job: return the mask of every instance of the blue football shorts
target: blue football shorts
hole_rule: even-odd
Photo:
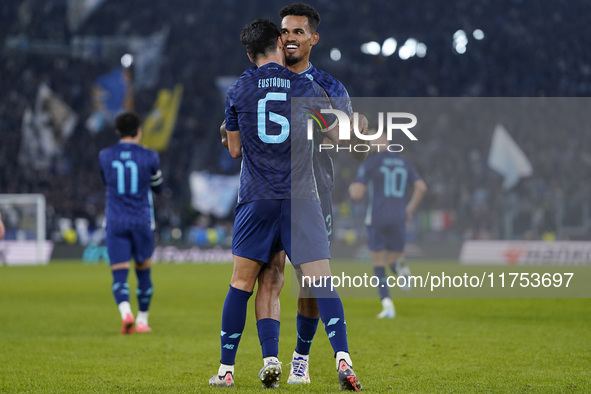
[[[292,264],[296,265],[312,261],[330,258],[327,234],[319,201],[296,199],[292,200],[286,199],[284,200],[260,200],[237,205],[234,225],[232,245],[232,253],[238,256],[268,263],[272,254],[285,250]]]
[[[150,226],[130,226],[118,224],[108,224],[106,228],[106,239],[107,249],[111,265],[118,263],[130,261],[132,256],[136,263],[140,263],[152,257],[154,249],[154,233]]]
[[[404,251],[405,241],[406,225],[404,221],[400,221],[400,223],[395,225],[371,225],[367,227],[368,241],[368,249],[372,251],[380,251],[385,250],[402,253]]]
[[[232,243],[232,253],[238,256],[267,263],[271,260],[271,255],[285,249],[281,241],[280,221],[279,223],[283,200],[257,200],[252,202],[237,205],[235,209],[235,219],[233,228]]]

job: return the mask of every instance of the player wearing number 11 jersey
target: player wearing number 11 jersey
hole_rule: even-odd
[[[102,179],[106,186],[106,241],[113,279],[112,291],[122,318],[122,334],[130,334],[134,332],[134,323],[136,332],[148,332],[152,330],[148,324],[148,311],[153,291],[150,269],[150,262],[154,247],[154,232],[155,226],[153,208],[152,191],[159,192],[162,184],[162,175],[159,169],[159,159],[156,152],[138,145],[141,138],[140,118],[134,113],[127,112],[118,116],[115,121],[116,130],[120,138],[118,143],[100,151],[99,158]],[[129,287],[126,281],[132,256],[135,262],[135,269],[138,281],[136,293],[139,305],[139,312],[135,322],[129,301]]]

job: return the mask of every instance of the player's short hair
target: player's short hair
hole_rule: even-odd
[[[280,32],[277,26],[269,20],[264,18],[258,18],[242,28],[240,36],[240,40],[245,47],[249,55],[255,60],[259,56],[276,50],[277,46],[277,40],[280,36]]]
[[[286,16],[306,16],[308,19],[308,23],[313,34],[316,32],[321,20],[318,12],[311,6],[307,4],[303,3],[293,3],[284,7],[280,10],[279,15],[282,19]]]
[[[135,137],[137,134],[141,124],[141,119],[135,112],[129,111],[119,114],[115,119],[115,124],[116,130],[120,137],[120,138],[127,137]]]

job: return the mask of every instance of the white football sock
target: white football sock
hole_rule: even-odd
[[[124,301],[118,304],[118,306],[119,312],[120,310],[121,318],[123,319],[125,318],[127,314],[131,314],[133,316],[131,309],[130,303],[128,301]]]
[[[394,305],[391,298],[386,297],[381,300],[382,304],[382,305],[384,309],[393,308],[393,304]]]
[[[350,355],[348,352],[340,351],[336,353],[336,365],[337,371],[339,368],[339,361],[341,360],[345,360],[345,361],[348,365],[352,367],[352,362],[350,356]]]
[[[234,365],[229,365],[221,364],[218,371],[218,376],[225,376],[227,372],[231,372],[233,376],[234,374]]]
[[[136,324],[138,323],[142,323],[146,325],[148,325],[148,311],[138,311],[138,314],[136,320]]]

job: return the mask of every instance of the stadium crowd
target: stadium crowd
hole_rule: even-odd
[[[215,83],[219,77],[236,76],[249,64],[238,39],[240,28],[257,15],[278,21],[277,11],[282,4],[250,3],[231,0],[214,1],[154,0],[147,8],[138,1],[104,1],[76,32],[67,25],[67,0],[4,2],[0,6],[1,39],[0,84],[0,193],[44,193],[47,199],[48,227],[54,233],[60,218],[87,218],[93,226],[99,226],[104,208],[104,187],[100,180],[97,151],[117,140],[109,126],[99,133],[89,133],[84,123],[92,113],[91,90],[96,77],[120,65],[121,54],[85,59],[72,55],[67,49],[75,36],[145,36],[169,27],[157,85],[134,92],[134,109],[144,118],[149,112],[159,89],[181,83],[184,87],[183,99],[168,148],[160,154],[166,189],[156,200],[158,230],[162,233],[176,227],[185,230],[198,223],[213,221],[191,208],[190,171],[201,170],[222,174],[235,174],[240,168],[220,146],[218,129],[223,116],[223,91]],[[312,62],[343,82],[352,97],[585,97],[591,95],[591,58],[589,36],[578,34],[591,10],[591,2],[543,2],[513,0],[472,2],[468,0],[445,2],[434,0],[421,2],[339,1],[319,0],[313,3],[323,17],[319,30],[322,38],[312,54]],[[509,130],[533,165],[534,173],[509,191],[503,190],[501,177],[486,166],[492,131],[477,133],[469,126],[456,131],[451,142],[443,121],[421,131],[421,145],[412,145],[407,152],[430,188],[420,209],[453,211],[455,221],[446,238],[541,237],[543,233],[558,233],[558,237],[586,237],[590,234],[564,231],[588,225],[590,188],[582,180],[589,178],[591,165],[588,125],[577,123],[578,119],[560,119],[563,128],[546,127],[531,116],[529,126]],[[45,83],[78,114],[78,125],[48,170],[36,170],[19,161],[24,110],[33,105],[40,83]],[[390,56],[364,54],[360,50],[361,44],[394,36],[401,46],[410,36],[427,45],[426,57],[401,60],[396,53]],[[340,156],[336,159],[337,180],[336,203],[347,203],[344,191],[355,175],[356,163]],[[454,50],[453,33],[464,28],[469,39],[463,55]],[[503,233],[506,211],[512,211],[512,234]],[[484,33],[483,40],[473,40],[470,32],[480,28]],[[337,62],[329,57],[332,48],[338,48],[342,56]],[[32,45],[8,45],[15,42],[41,43],[42,50]]]

